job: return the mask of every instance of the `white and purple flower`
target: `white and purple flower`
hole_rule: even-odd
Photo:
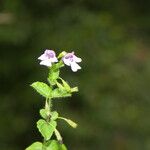
[[[40,65],[44,65],[50,67],[52,66],[52,63],[57,62],[58,62],[58,60],[54,51],[52,50],[50,50],[46,49],[45,52],[37,59],[41,60]]]
[[[72,71],[75,72],[80,69],[82,68],[76,63],[78,63],[82,61],[82,59],[74,55],[74,52],[70,53],[67,53],[62,59],[65,65],[66,63],[67,66],[71,66]]]

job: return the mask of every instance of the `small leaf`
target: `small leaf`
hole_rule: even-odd
[[[66,121],[71,127],[76,128],[77,126],[77,124],[71,120],[66,118],[60,117],[58,117],[58,118]]]
[[[55,65],[57,69],[58,69],[64,66],[64,64],[62,60],[61,60],[56,64]]]
[[[56,129],[55,130],[55,134],[58,141],[62,143],[62,138],[59,131]]]
[[[57,88],[53,90],[52,93],[52,98],[56,98],[67,97],[71,96],[71,94],[64,90]]]
[[[48,116],[48,111],[45,109],[40,109],[40,114],[42,118],[46,119]]]
[[[52,89],[46,84],[42,82],[35,82],[32,84],[31,85],[38,93],[47,98],[49,98],[51,94]]]
[[[60,90],[64,90],[65,88],[58,82],[56,82],[57,85]]]
[[[78,127],[77,126],[77,124],[71,120],[69,119],[67,119],[66,122],[71,126],[74,128]]]
[[[67,150],[66,146],[64,144],[60,144],[59,142],[55,140],[52,140],[46,143],[46,150]]]
[[[59,114],[55,111],[54,111],[52,112],[51,113],[51,120],[56,120],[57,119]]]
[[[42,143],[40,142],[36,142],[34,143],[24,150],[42,150]]]
[[[65,91],[70,91],[71,89],[68,83],[61,78],[60,78],[63,84],[65,89],[67,90]]]
[[[62,52],[58,55],[58,58],[61,58],[67,54],[68,53],[64,51]]]
[[[78,92],[78,87],[71,88],[68,83],[61,78],[59,76],[59,80],[60,78],[62,82],[64,87],[66,90],[67,91],[72,93],[73,92]]]
[[[78,87],[73,87],[75,88],[71,88],[71,92],[78,92]]]
[[[54,67],[50,68],[49,76],[48,77],[48,81],[49,81],[51,85],[55,85],[57,80],[59,76],[59,69],[54,68],[57,66],[52,66]]]
[[[53,133],[55,130],[57,123],[56,125],[56,121],[52,121],[54,120],[50,121],[50,123],[47,123],[45,120],[41,119],[37,122],[37,128],[38,128],[40,133],[41,133],[45,140],[49,140],[53,134]]]

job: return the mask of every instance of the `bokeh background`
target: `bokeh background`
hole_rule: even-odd
[[[75,120],[80,125],[75,130],[67,126],[65,123],[59,122],[59,129],[69,150],[150,150],[150,52],[149,48],[150,44],[150,1],[134,0],[58,0],[1,0],[0,3],[0,150],[22,150],[35,141],[41,140],[41,137],[36,128],[36,122],[39,117],[38,111],[44,104],[44,99],[35,92],[29,85],[36,80],[46,82],[47,72],[47,68],[39,65],[39,61],[37,59],[46,48],[54,49],[57,54],[63,50],[68,51],[73,51],[83,59],[82,65],[82,70],[76,73],[71,72],[70,68],[63,68],[61,76],[74,86],[79,86],[80,91],[71,98],[55,100],[53,105],[56,110],[64,116]]]

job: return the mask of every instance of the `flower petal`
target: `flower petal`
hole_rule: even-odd
[[[54,58],[50,58],[50,61],[53,62],[58,62],[58,60],[55,56]]]
[[[53,56],[54,58],[56,55],[56,54],[53,50],[49,50],[47,48],[44,53],[47,55],[49,55],[49,57]]]
[[[71,64],[71,68],[73,72],[75,72],[79,69],[81,69],[81,68],[77,63],[73,62]]]
[[[64,59],[62,59],[64,63],[68,66],[72,65],[71,64],[71,63],[69,59],[65,59],[65,57],[62,58]]]
[[[42,60],[40,63],[40,65],[44,65],[49,67],[53,65],[52,64],[50,60],[48,59],[46,60]]]
[[[43,54],[39,57],[38,58],[39,60],[43,60],[47,59],[46,55],[44,54],[46,53]]]
[[[73,58],[75,62],[81,62],[82,60],[82,59],[74,55]]]

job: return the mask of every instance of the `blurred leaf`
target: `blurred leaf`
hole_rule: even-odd
[[[78,87],[73,87],[72,89],[71,87],[71,92],[78,92]]]

